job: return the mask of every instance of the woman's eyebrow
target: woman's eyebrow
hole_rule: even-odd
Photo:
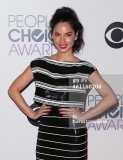
[[[67,32],[64,34],[68,34],[73,32]],[[55,33],[60,34],[59,32],[55,31]]]
[[[73,33],[71,32],[67,32],[66,34]]]

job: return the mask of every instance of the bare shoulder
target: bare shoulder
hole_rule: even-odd
[[[88,81],[91,83],[98,82],[104,79],[102,77],[98,70],[96,70],[89,76]]]
[[[95,84],[99,85],[106,86],[107,82],[105,81],[101,75],[98,70],[96,70],[89,76],[88,80],[91,84]]]

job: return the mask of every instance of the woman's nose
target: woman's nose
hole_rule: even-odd
[[[62,36],[61,35],[60,42],[63,44],[65,42],[65,38]]]

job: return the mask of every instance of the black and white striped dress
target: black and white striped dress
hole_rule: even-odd
[[[77,108],[81,111],[84,111],[84,107],[86,96],[87,89],[86,87],[88,82],[88,78],[92,72],[98,69],[94,65],[89,62],[82,60],[78,62],[61,62],[56,60],[50,59],[47,55],[42,57],[38,58],[31,61],[30,66],[33,74],[36,87],[35,93],[33,99],[35,103],[41,106],[43,104],[51,105],[52,108],[48,115],[44,115],[40,117],[40,123],[38,131],[36,150],[36,160],[64,160],[62,159],[71,160],[86,160],[87,144],[87,140],[86,138],[87,132],[86,123],[76,123],[75,119],[68,117],[63,116],[59,113],[58,108],[62,107],[66,107],[68,108],[72,107]]]

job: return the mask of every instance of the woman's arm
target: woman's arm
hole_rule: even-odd
[[[101,88],[99,89],[100,88],[96,89],[99,94],[101,95],[102,99],[99,103],[89,110],[82,114],[81,120],[87,120],[92,118],[102,113],[114,105],[118,103],[117,97],[116,97],[114,92],[107,82],[102,78],[98,71],[95,71],[89,76],[88,81],[92,84],[97,84],[99,86],[100,84]]]
[[[30,66],[28,66],[22,74],[17,77],[11,85],[8,90],[8,94],[10,97],[21,110],[22,111],[29,117],[31,118],[33,114],[34,111],[31,109],[25,101],[20,92],[34,79],[33,75],[32,75]]]
[[[25,101],[20,92],[32,81],[33,81],[34,77],[33,78],[32,72],[30,66],[28,66],[22,74],[17,77],[11,85],[8,90],[8,93],[10,97],[15,103],[23,113],[24,113],[29,117],[32,119],[36,120],[38,118],[42,115],[48,114],[48,111],[49,113],[51,107],[44,104],[42,106],[38,111],[34,112],[28,105]]]

